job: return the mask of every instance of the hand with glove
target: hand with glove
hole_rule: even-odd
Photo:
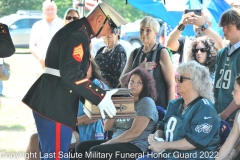
[[[107,113],[110,118],[111,118],[116,115],[116,109],[112,101],[111,96],[117,92],[119,90],[117,89],[112,89],[114,90],[107,91],[105,96],[102,100],[98,105],[98,107],[100,111],[102,118],[105,119],[105,117],[104,110]]]

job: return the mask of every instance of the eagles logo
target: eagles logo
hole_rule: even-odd
[[[84,50],[83,49],[82,44],[78,45],[79,46],[74,47],[72,55],[75,60],[79,62],[81,62],[84,54]]]
[[[202,132],[205,133],[209,133],[211,131],[212,127],[213,126],[206,123],[199,125],[196,126],[195,131],[199,132],[198,133]]]

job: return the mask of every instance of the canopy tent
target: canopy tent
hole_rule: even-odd
[[[207,12],[211,15],[212,26],[211,27],[217,32],[221,35],[223,35],[220,27],[218,27],[218,24],[221,14],[225,11],[231,8],[231,6],[224,0],[165,0],[165,6],[163,0],[128,0],[128,3],[140,10],[149,14],[153,16],[161,19],[167,23],[167,24],[173,28],[176,26],[181,19],[184,9],[201,9]],[[193,30],[192,25],[187,25],[185,29],[182,33],[183,33],[183,35],[193,36],[194,34]]]

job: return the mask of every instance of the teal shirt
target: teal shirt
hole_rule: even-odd
[[[217,61],[215,74],[214,91],[215,103],[215,107],[217,111],[217,113],[220,113],[227,108],[232,101],[233,99],[232,92],[234,88],[234,84],[236,76],[240,75],[240,48],[236,49],[229,57],[228,54],[228,48],[226,47],[219,51],[217,58]],[[235,112],[229,117],[234,118],[236,113],[236,112]]]
[[[169,141],[168,142],[180,140],[184,138],[190,143],[196,147],[196,149],[190,150],[166,150],[165,153],[168,153],[170,159],[183,159],[185,158],[191,160],[201,159],[210,160],[214,159],[217,154],[217,148],[219,144],[220,140],[219,134],[220,122],[220,118],[217,113],[211,101],[207,99],[203,98],[191,105],[187,109],[183,115],[180,111],[180,107],[184,99],[180,98],[175,100],[170,101],[167,108],[166,114],[162,122],[162,124],[164,127],[165,141]]]

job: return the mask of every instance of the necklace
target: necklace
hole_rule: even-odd
[[[145,54],[147,54],[151,52],[156,45],[156,43],[154,43],[154,44],[150,51]]]
[[[139,59],[139,66],[142,62],[142,58],[144,54],[147,55],[145,57],[147,58],[150,52],[151,54],[152,51],[156,45],[156,43],[155,43],[149,52],[145,53],[143,51],[142,51],[140,56]]]
[[[183,104],[181,104],[180,109],[181,114],[183,115],[188,108],[189,106],[188,104],[187,106],[184,110]]]
[[[189,107],[190,106],[194,104],[199,100],[203,98],[200,96],[196,98],[187,105],[185,109],[184,109],[183,105],[184,101],[182,102],[179,108],[180,113],[183,115]]]
[[[109,43],[106,45],[103,51],[103,53],[108,52],[112,50],[116,47],[118,43],[116,42],[112,42],[112,47],[110,47]]]

